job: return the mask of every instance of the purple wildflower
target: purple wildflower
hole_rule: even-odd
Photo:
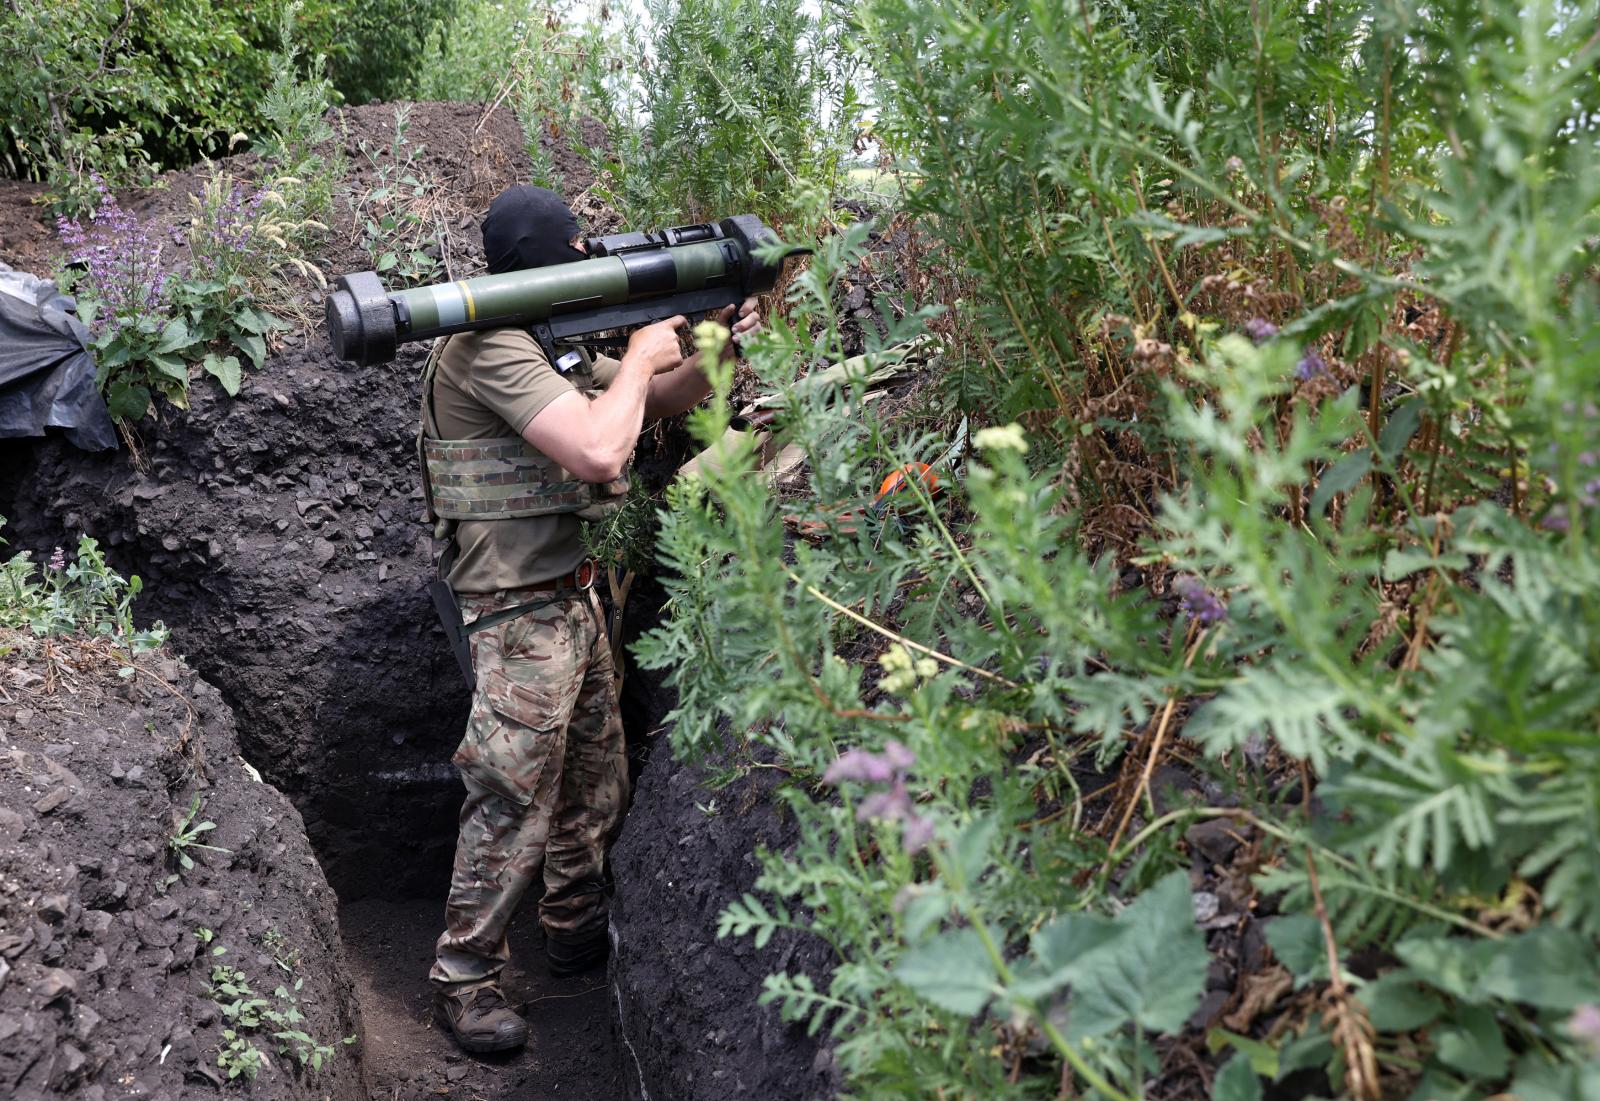
[[[859,821],[879,820],[898,821],[902,824],[902,841],[907,852],[914,853],[926,847],[933,838],[934,824],[931,818],[918,815],[906,783],[906,772],[915,762],[915,755],[899,741],[889,740],[880,755],[861,749],[852,749],[840,755],[824,772],[824,782],[835,784],[848,780],[888,786],[865,796],[858,806],[856,816]]]
[[[896,771],[885,756],[878,755],[862,749],[852,749],[840,755],[825,771],[823,779],[825,783],[836,784],[847,780],[870,783],[888,783],[895,777]]]
[[[1540,526],[1546,530],[1562,533],[1569,532],[1572,523],[1564,507],[1557,504],[1543,519]]]
[[[1594,478],[1585,483],[1580,490],[1579,497],[1580,503],[1587,507],[1593,507],[1600,503],[1600,478]]]
[[[161,243],[132,215],[123,209],[101,179],[92,177],[101,199],[87,217],[87,223],[63,217],[57,219],[57,232],[72,261],[85,269],[84,284],[85,294],[99,303],[93,327],[97,335],[115,335],[127,324],[146,314],[166,312],[168,274],[161,264]]]
[[[61,571],[65,569],[66,563],[63,548],[56,546],[48,562],[48,568],[53,571]]]
[[[902,827],[902,843],[908,853],[915,854],[928,846],[934,838],[935,824],[931,817],[914,815],[904,821]]]
[[[1198,578],[1186,575],[1177,579],[1173,587],[1181,599],[1181,609],[1190,619],[1198,621],[1202,626],[1208,626],[1224,620],[1228,614],[1227,604],[1204,585]]]
[[[1567,1023],[1567,1029],[1570,1035],[1589,1051],[1591,1057],[1600,1058],[1600,1005],[1588,1003],[1577,1006]]]
[[[1259,345],[1264,343],[1275,337],[1279,331],[1278,326],[1260,317],[1248,320],[1244,327],[1246,333],[1253,342]]]
[[[857,819],[864,821],[876,818],[895,820],[902,820],[915,816],[913,803],[903,779],[897,777],[888,789],[875,792],[862,800],[857,809]]]
[[[1327,364],[1321,355],[1314,349],[1309,349],[1296,364],[1295,377],[1301,381],[1311,381],[1321,377],[1327,373]]]

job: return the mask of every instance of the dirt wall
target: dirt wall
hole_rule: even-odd
[[[334,1049],[319,1072],[310,1074],[270,1036],[282,1023],[240,1033],[265,1059],[248,1095],[266,1099],[366,1098],[358,1050],[339,1042],[361,1027],[337,927],[334,897],[315,860],[298,814],[285,797],[253,775],[239,756],[234,718],[219,694],[170,654],[141,655],[125,679],[104,644],[14,636],[0,637],[0,792],[0,1045],[0,1095],[20,1101],[65,1094],[84,1100],[201,1096],[228,1079],[217,1061],[225,1027],[239,1027],[221,1007],[240,998],[214,989],[213,967],[236,967],[273,1012],[305,1018],[292,1026]],[[170,842],[197,796],[202,804],[192,823],[215,822],[195,839],[213,848],[187,848],[192,867],[182,867]]]
[[[633,804],[610,858],[616,887],[611,916],[613,951],[609,974],[623,1049],[623,1076],[631,1101],[723,1101],[730,1097],[793,1101],[818,1101],[835,1096],[841,1084],[828,1043],[782,1021],[776,1007],[757,1006],[763,978],[773,972],[807,973],[823,989],[832,964],[830,950],[819,939],[782,930],[759,950],[749,938],[715,939],[720,910],[755,885],[760,847],[783,851],[794,843],[798,831],[772,794],[783,773],[754,767],[715,791],[706,786],[709,777],[727,775],[731,758],[717,750],[693,766],[673,758],[667,717],[676,702],[658,673],[634,672],[624,688],[625,710],[649,760],[636,781]],[[648,611],[631,621],[633,637],[651,624]]]
[[[92,456],[49,441],[0,441],[0,512],[11,520],[5,535],[21,546],[71,545],[81,531],[101,537],[117,567],[142,574],[147,585],[138,613],[173,625],[175,644],[244,718],[245,755],[297,801],[329,876],[342,897],[435,889],[448,862],[461,786],[448,762],[465,717],[465,690],[423,590],[431,569],[413,452],[420,367],[427,345],[410,345],[389,365],[359,369],[334,358],[317,328],[279,336],[262,369],[247,373],[240,396],[228,400],[208,378],[195,381],[188,413],[165,407],[138,426],[144,470],[126,451]],[[520,126],[509,112],[465,104],[419,104],[411,112],[407,137],[415,168],[438,182],[439,208],[449,213],[456,270],[473,270],[481,252],[477,224],[490,197],[529,173]],[[374,183],[384,161],[366,156],[391,144],[394,108],[379,105],[342,112],[338,126],[353,168],[347,194]],[[149,217],[184,211],[197,174],[173,173],[163,190],[125,201]],[[321,264],[332,275],[369,265],[347,225],[330,234]],[[566,166],[576,186],[585,167],[576,161]]]

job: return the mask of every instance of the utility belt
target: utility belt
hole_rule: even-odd
[[[476,691],[476,675],[472,659],[470,637],[476,633],[505,623],[575,595],[585,594],[592,590],[599,574],[599,566],[595,559],[587,557],[572,572],[516,590],[549,594],[477,617],[465,623],[456,595],[443,576],[449,565],[442,559],[441,575],[429,584],[428,591],[434,603],[453,653],[457,660],[470,692]]]

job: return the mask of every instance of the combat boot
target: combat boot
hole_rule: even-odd
[[[506,1002],[497,986],[489,985],[454,994],[441,991],[435,994],[435,1010],[441,1021],[449,1027],[458,1045],[468,1053],[483,1053],[510,1050],[524,1045],[527,1037],[527,1024]]]
[[[559,938],[546,931],[546,951],[550,975],[557,977],[566,977],[580,974],[604,963],[609,955],[610,942],[607,929],[602,928],[593,935],[579,939],[569,939]]]

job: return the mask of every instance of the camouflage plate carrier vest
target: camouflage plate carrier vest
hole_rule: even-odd
[[[585,520],[599,520],[621,506],[630,488],[627,477],[600,484],[583,482],[518,436],[468,440],[441,440],[433,410],[433,380],[444,341],[439,341],[430,355],[423,376],[420,423],[417,445],[423,483],[426,519],[435,526],[435,537],[447,540],[460,520],[492,520],[572,513]],[[592,382],[593,361],[587,349],[576,348],[582,363],[573,378],[591,401],[602,391],[581,384]]]

